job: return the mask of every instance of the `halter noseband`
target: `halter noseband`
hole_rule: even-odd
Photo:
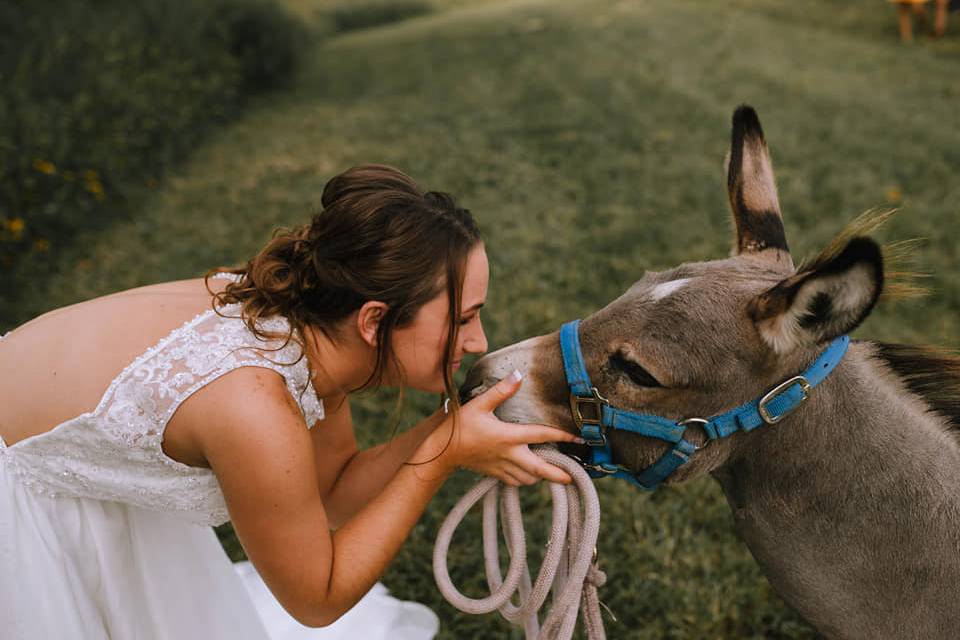
[[[593,478],[611,476],[623,478],[646,490],[653,490],[677,469],[688,461],[698,447],[682,437],[691,423],[700,424],[710,441],[727,437],[740,430],[750,431],[764,424],[776,424],[808,398],[810,390],[821,382],[843,358],[850,341],[847,335],[837,337],[806,371],[781,383],[759,398],[708,419],[690,418],[676,422],[659,416],[635,413],[612,407],[591,383],[584,364],[578,335],[579,319],[561,326],[560,341],[565,373],[570,390],[571,411],[578,429],[590,448],[589,458],[580,462]],[[606,436],[608,429],[617,429],[663,440],[675,444],[659,460],[636,474],[612,461],[612,451]]]

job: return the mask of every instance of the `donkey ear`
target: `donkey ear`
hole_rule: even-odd
[[[776,353],[785,354],[801,346],[819,344],[850,332],[870,313],[883,289],[883,264],[880,248],[871,238],[855,237],[838,252],[822,256],[807,268],[802,266],[800,271],[752,300],[748,307],[748,312],[763,339]]]
[[[747,105],[740,105],[733,114],[731,146],[727,159],[727,178],[729,199],[737,230],[737,254],[765,252],[773,259],[787,263],[791,270],[793,266],[786,240],[771,161],[759,120],[755,111]]]

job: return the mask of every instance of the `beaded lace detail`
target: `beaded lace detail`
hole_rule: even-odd
[[[306,358],[300,358],[301,348],[293,341],[282,347],[284,339],[263,341],[253,334],[240,319],[240,304],[230,304],[219,308],[222,318],[210,308],[184,323],[130,363],[111,383],[95,409],[71,419],[46,432],[22,440],[8,447],[0,436],[0,464],[7,463],[30,489],[50,497],[72,496],[124,502],[147,509],[174,513],[196,523],[215,527],[230,519],[217,479],[210,469],[187,466],[167,456],[161,447],[165,426],[181,403],[202,387],[228,372],[243,366],[265,367],[281,373],[309,428],[325,414],[312,386]],[[290,325],[281,315],[259,320],[259,328],[286,336]],[[234,277],[222,272],[213,277]]]

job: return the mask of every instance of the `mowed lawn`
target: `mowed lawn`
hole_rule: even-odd
[[[60,275],[24,294],[17,311],[24,320],[48,309],[141,284],[198,276],[209,266],[242,262],[266,240],[274,227],[308,222],[327,178],[357,163],[382,162],[401,167],[427,188],[450,191],[477,215],[487,241],[492,280],[484,321],[492,348],[556,329],[561,322],[588,314],[624,291],[643,271],[729,255],[732,237],[722,166],[734,107],[747,102],[758,110],[773,157],[789,241],[797,258],[816,252],[848,221],[869,207],[900,207],[881,240],[920,238],[914,269],[929,273],[930,296],[918,301],[881,305],[855,336],[957,347],[960,324],[960,270],[957,240],[960,156],[960,18],[955,13],[946,39],[903,46],[897,40],[894,10],[884,1],[680,0],[514,0],[505,2],[445,3],[450,9],[380,28],[319,41],[294,90],[264,101],[202,148],[129,219],[63,253]],[[647,495],[616,481],[599,481],[603,518],[599,555],[609,580],[600,595],[618,619],[607,618],[608,638],[809,638],[817,636],[774,593],[735,534],[725,501],[712,479],[703,479]],[[498,617],[459,614],[442,600],[433,582],[429,558],[440,521],[473,478],[463,473],[441,491],[383,580],[395,595],[427,603],[442,617],[442,638],[522,638]],[[459,531],[450,562],[457,583],[472,596],[484,595],[478,517]],[[368,445],[390,434],[392,398],[367,396],[356,402],[357,435]],[[540,554],[550,506],[545,486],[526,490],[532,555]],[[414,395],[400,421],[408,426],[436,400]],[[236,558],[237,546],[226,526],[219,533]]]

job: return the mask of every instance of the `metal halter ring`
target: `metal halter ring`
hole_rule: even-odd
[[[683,426],[685,427],[690,424],[697,424],[705,428],[711,421],[701,418],[688,418],[677,422],[677,426]],[[686,441],[693,445],[696,450],[698,450],[702,447],[688,440]]]

